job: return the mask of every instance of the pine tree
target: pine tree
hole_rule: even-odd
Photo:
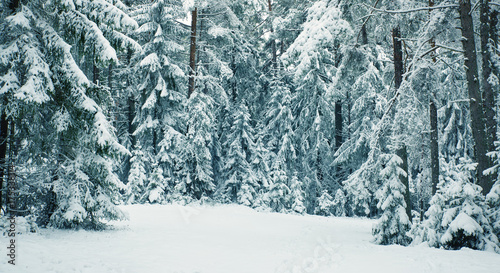
[[[14,153],[20,166],[49,171],[52,175],[45,184],[31,183],[29,187],[38,188],[45,195],[57,195],[57,199],[51,198],[41,198],[50,201],[46,204],[35,203],[31,206],[53,207],[38,211],[49,215],[39,215],[44,223],[49,219],[52,225],[58,227],[70,227],[101,228],[100,220],[105,219],[118,219],[124,216],[115,206],[118,201],[118,191],[124,187],[115,174],[115,157],[128,154],[127,150],[117,142],[113,127],[108,121],[109,93],[104,87],[90,82],[78,65],[73,56],[79,57],[87,53],[95,66],[100,66],[118,62],[115,51],[95,20],[105,12],[115,20],[115,24],[108,27],[117,33],[123,28],[134,28],[134,21],[113,5],[103,1],[79,1],[76,6],[72,1],[43,3],[43,1],[31,1],[25,5],[20,6],[2,25],[2,38],[2,66],[1,70],[4,106],[12,122],[11,129],[17,136],[26,136],[15,141],[28,143],[20,153]],[[36,120],[40,120],[38,113],[44,113],[47,120],[36,126]],[[70,43],[75,43],[81,50],[72,53]],[[39,155],[41,161],[26,161],[34,155]],[[53,9],[55,13],[45,13],[43,9]],[[54,165],[47,170],[47,162]]]
[[[318,199],[318,204],[315,209],[314,213],[318,215],[327,216],[331,216],[333,212],[334,208],[333,198],[332,197],[328,192],[327,190],[323,190],[321,195]]]
[[[252,167],[248,161],[251,159],[255,145],[254,140],[253,131],[250,125],[250,116],[248,112],[248,108],[244,105],[240,105],[236,111],[234,111],[233,125],[225,143],[222,144],[229,149],[226,156],[227,157],[223,171],[225,175],[226,179],[221,190],[223,195],[227,196],[225,199],[247,205],[252,205],[256,193],[259,189],[256,177]]]
[[[458,165],[452,162],[442,164],[444,170],[442,171],[444,179],[438,186],[438,190],[431,201],[430,207],[426,213],[427,219],[420,224],[414,226],[411,233],[414,238],[415,244],[426,242],[431,246],[436,247],[443,247],[447,249],[458,249],[465,247],[474,249],[499,251],[498,244],[498,239],[488,218],[487,208],[484,197],[481,193],[481,188],[477,185],[471,183],[470,180],[473,177],[474,167],[470,159],[462,159]]]
[[[291,210],[295,212],[300,214],[304,214],[306,211],[306,207],[304,206],[305,192],[303,189],[303,183],[297,179],[297,174],[296,174],[292,176],[290,189],[291,204]]]
[[[142,147],[139,142],[137,142],[132,152],[131,163],[126,193],[126,202],[130,204],[140,202],[146,186],[147,186],[148,182],[146,175],[145,163],[146,159],[142,150]]]
[[[335,197],[333,201],[334,211],[334,213],[333,214],[338,217],[342,217],[346,216],[346,208],[345,210],[346,202],[346,198],[344,193],[342,189],[338,189],[335,195]]]
[[[149,182],[144,192],[144,198],[146,198],[149,203],[162,203],[165,199],[166,194],[165,190],[167,182],[163,175],[163,171],[161,167],[155,161],[151,166],[151,172],[149,176]]]
[[[137,128],[133,134],[143,145],[148,156],[161,161],[158,166],[164,169],[165,173],[174,178],[180,179],[181,174],[176,173],[182,164],[180,146],[170,144],[182,142],[181,135],[185,133],[186,120],[185,113],[186,96],[185,91],[185,75],[183,70],[185,59],[182,54],[184,47],[181,42],[182,37],[188,34],[176,20],[184,17],[182,3],[176,0],[161,0],[137,6],[131,13],[139,22],[140,26],[135,33],[143,48],[142,53],[134,58],[135,68],[134,72],[138,75],[136,92],[139,102],[139,108],[133,121]]]
[[[410,228],[410,221],[406,213],[406,204],[404,198],[405,187],[400,180],[400,177],[408,175],[400,167],[402,160],[396,155],[383,154],[383,158],[386,162],[386,166],[381,172],[381,178],[384,179],[382,186],[376,193],[378,201],[377,208],[382,211],[382,215],[374,227],[372,232],[375,238],[375,243],[384,245],[393,244],[398,244],[405,245],[409,244],[411,240],[406,233]]]
[[[334,111],[330,101],[332,84],[331,78],[336,74],[335,61],[339,53],[339,46],[352,35],[352,30],[348,23],[341,18],[341,13],[331,1],[317,1],[308,11],[307,19],[303,25],[303,30],[281,58],[293,74],[296,88],[291,105],[295,119],[294,132],[296,141],[299,145],[297,151],[300,164],[298,171],[301,176],[313,182],[308,185],[308,211],[312,212],[315,201],[319,192],[315,185],[329,185],[335,181],[328,175],[332,172],[330,162],[332,155],[332,145],[335,133],[331,126],[334,122]]]
[[[270,208],[274,211],[279,212],[287,212],[290,208],[290,204],[289,200],[290,196],[290,189],[288,185],[288,178],[284,170],[284,162],[280,160],[275,160],[272,165],[271,170],[270,176],[271,180],[271,184],[268,192],[266,198]]]
[[[213,114],[214,108],[214,101],[210,96],[202,92],[195,91],[188,100],[188,112],[189,118],[187,123],[188,127],[186,146],[184,150],[183,158],[185,158],[186,166],[183,171],[184,179],[178,181],[178,183],[175,187],[176,191],[191,198],[200,199],[204,196],[209,198],[215,190],[212,156],[212,150],[214,143],[213,137],[215,128],[214,126],[215,118]]]

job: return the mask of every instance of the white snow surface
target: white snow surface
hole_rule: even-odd
[[[255,211],[247,207],[232,205],[217,206],[143,205],[122,206],[130,215],[130,220],[111,223],[115,229],[99,232],[43,229],[37,234],[21,234],[16,236],[16,266],[7,264],[6,248],[7,244],[6,237],[1,237],[0,245],[3,250],[0,260],[0,272],[49,272],[53,273],[86,272],[92,273],[109,272],[133,273],[140,272],[204,273],[329,272],[362,272],[407,273],[416,272],[463,273],[500,272],[500,254],[464,249],[457,251],[449,251],[425,247],[380,246],[372,243],[371,229],[374,221],[369,219],[290,215]]]

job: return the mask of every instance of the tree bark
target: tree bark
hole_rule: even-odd
[[[272,61],[272,64],[274,71],[275,74],[277,70],[277,56],[276,41],[273,36],[271,39]],[[271,35],[274,35],[274,30],[272,24],[273,14],[272,4],[271,0],[268,0],[268,12],[269,10],[271,20],[270,25],[270,29]]]
[[[471,4],[470,0],[459,0],[459,13],[461,25],[462,39],[462,44],[464,52],[465,62],[465,67],[469,97],[472,134],[474,142],[474,151],[475,159],[478,163],[477,168],[477,182],[482,188],[482,192],[485,196],[489,192],[492,186],[492,180],[482,173],[488,168],[490,159],[486,156],[488,146],[487,143],[487,138],[485,134],[485,124],[482,100],[481,96],[477,62],[476,47],[474,37],[474,32],[473,21],[471,13]]]
[[[337,100],[335,103],[335,151],[337,151],[343,143],[343,127],[342,108],[342,104],[341,100]]]
[[[394,71],[395,75],[394,78],[395,88],[396,90],[400,88],[403,78],[403,53],[402,49],[401,36],[400,32],[399,27],[397,27],[393,29],[393,45],[394,53],[393,51],[394,57]]]
[[[431,182],[432,196],[435,195],[439,181],[439,174],[440,170],[439,163],[439,156],[438,133],[437,108],[433,98],[431,98],[429,104],[429,108],[430,126],[431,130],[430,134],[431,164]],[[436,46],[434,37],[431,37],[430,43],[431,49],[434,49]],[[435,51],[431,51],[431,55],[433,63],[436,63],[437,59],[436,56]],[[429,7],[434,7],[434,0],[429,0]]]
[[[402,49],[401,36],[400,32],[399,27],[393,29],[394,64],[394,68],[395,78],[394,77],[396,91],[399,89],[403,80],[403,53]],[[406,212],[410,221],[412,220],[411,209],[411,204],[409,186],[408,158],[406,144],[402,143],[396,152],[396,153],[403,161],[400,167],[404,170],[407,175],[405,176],[401,175],[399,178],[405,187],[404,197],[406,205]]]
[[[439,158],[438,135],[438,129],[437,112],[437,108],[433,100],[431,100],[429,105],[430,123],[431,130],[430,135],[431,162],[431,174],[432,192],[432,196],[436,193],[439,180]]]
[[[412,208],[411,203],[409,187],[409,183],[408,162],[408,157],[407,148],[405,144],[403,144],[402,148],[398,149],[397,154],[403,161],[402,165],[400,167],[405,171],[407,175],[400,175],[399,179],[402,182],[406,189],[404,194],[404,198],[406,205],[406,213],[410,221],[412,221],[412,217],[411,212]]]
[[[492,86],[489,81],[489,79],[493,71],[489,47],[490,41],[490,21],[489,23],[490,17],[489,0],[481,0],[480,9],[480,27],[481,47],[482,65],[483,107],[485,115],[485,120],[488,151],[492,151],[495,150],[494,142],[496,141],[496,131],[495,108],[495,97]]]
[[[361,28],[361,45],[367,45],[368,43],[368,37],[366,29],[366,25],[364,23]]]
[[[196,42],[197,14],[197,8],[195,8],[192,12],[191,36],[190,49],[190,64],[189,79],[188,100],[193,92],[194,92],[195,88],[196,63]]]

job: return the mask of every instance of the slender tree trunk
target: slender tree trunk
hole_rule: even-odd
[[[394,53],[393,51],[394,57],[394,71],[395,75],[394,78],[395,88],[396,90],[400,88],[403,78],[403,55],[401,37],[399,27],[397,27],[393,29],[393,45]]]
[[[439,174],[440,170],[439,163],[439,156],[438,133],[437,108],[433,98],[431,98],[429,104],[429,108],[430,126],[431,130],[430,134],[431,164],[431,173],[432,195],[435,195],[439,181]],[[431,51],[431,55],[433,63],[436,63],[437,59],[436,56],[435,51]],[[430,41],[431,50],[436,47],[434,36]],[[434,0],[429,0],[429,7],[434,7]],[[433,96],[433,94],[430,95]]]
[[[337,100],[335,103],[335,151],[337,151],[343,143],[343,127],[342,108],[342,104],[341,100]]]
[[[92,61],[92,68],[93,82],[94,84],[98,84],[99,78],[99,73],[100,73],[99,69],[96,65],[96,61],[95,46],[94,48],[93,55],[94,59]]]
[[[276,41],[273,36],[271,40],[272,59],[272,64],[274,71],[275,74],[277,70],[277,56]],[[270,14],[271,21],[270,24],[270,29],[271,35],[274,35],[274,30],[272,24],[273,23],[272,20],[274,18],[273,13],[272,4],[271,0],[268,0],[268,10]]]
[[[6,157],[7,147],[8,125],[8,121],[5,112],[1,114],[0,123],[0,189],[3,189],[4,187],[3,183],[6,172]],[[0,191],[0,209],[2,208],[3,202],[2,195],[3,197],[3,191]]]
[[[399,89],[403,80],[403,53],[402,49],[401,36],[400,32],[399,27],[393,28],[393,36],[394,58],[395,80],[395,87],[397,91]],[[405,176],[402,175],[399,177],[406,189],[404,195],[406,206],[406,212],[410,221],[412,220],[411,209],[411,204],[409,186],[408,158],[407,149],[405,143],[401,143],[396,153],[403,161],[402,165],[400,167],[404,170],[407,175]]]
[[[406,144],[405,146],[404,143],[402,148],[398,149],[397,154],[403,161],[401,168],[405,171],[407,175],[400,175],[399,179],[403,184],[406,188],[406,190],[404,194],[404,198],[406,205],[406,213],[410,221],[412,221],[412,217],[411,212],[412,208],[411,203],[409,187],[409,183],[408,162],[408,157]]]
[[[459,13],[461,24],[462,42],[464,53],[466,75],[469,97],[471,121],[472,134],[474,141],[474,153],[477,164],[477,182],[482,188],[483,195],[487,195],[492,187],[492,180],[483,174],[484,170],[488,168],[490,159],[486,156],[488,147],[487,142],[487,138],[485,134],[485,124],[482,100],[481,96],[477,62],[476,48],[475,46],[473,20],[471,13],[471,4],[470,0],[459,0]]]
[[[366,26],[364,23],[361,28],[361,45],[367,45],[368,43],[368,37],[367,33]]]
[[[189,79],[188,100],[193,92],[194,92],[195,88],[196,63],[196,42],[197,14],[197,8],[195,8],[192,12],[191,36],[190,49],[190,64]]]
[[[482,65],[483,107],[485,115],[486,131],[488,151],[492,151],[495,150],[494,141],[496,141],[496,131],[495,108],[495,97],[493,89],[489,79],[493,71],[489,47],[490,41],[490,13],[489,4],[490,0],[481,0],[480,9],[480,27],[481,47]]]
[[[152,142],[153,148],[153,152],[155,156],[159,153],[157,152],[158,140],[158,136],[156,128],[151,129],[153,130]],[[153,110],[153,120],[157,120],[158,117],[157,112],[157,107],[154,107]],[[154,90],[153,92],[155,92]]]
[[[432,192],[432,196],[436,193],[439,180],[439,158],[438,135],[438,129],[437,112],[437,108],[433,100],[431,100],[429,105],[430,121],[431,132],[430,133],[430,138],[431,160],[431,174]]]

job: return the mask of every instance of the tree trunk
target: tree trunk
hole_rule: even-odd
[[[482,100],[480,92],[480,87],[478,71],[476,49],[475,45],[473,21],[471,13],[471,4],[470,0],[459,0],[459,13],[461,25],[462,39],[465,61],[465,68],[468,88],[470,109],[472,134],[474,142],[474,151],[475,159],[478,163],[477,168],[477,182],[482,188],[483,195],[487,195],[492,187],[492,180],[483,174],[483,171],[488,168],[490,159],[486,156],[488,146],[485,134],[485,124],[484,115],[482,107]]]
[[[430,125],[431,129],[430,136],[431,161],[431,174],[432,192],[432,196],[436,193],[439,180],[439,162],[438,131],[437,108],[433,100],[431,100],[429,105],[430,119]]]
[[[366,29],[366,25],[364,23],[361,28],[361,45],[367,45],[368,43],[368,37]]]
[[[408,159],[407,148],[405,144],[404,143],[402,148],[398,149],[397,154],[403,161],[402,165],[400,167],[405,171],[407,175],[406,176],[402,175],[401,174],[399,178],[403,185],[405,186],[406,190],[404,194],[404,198],[406,205],[406,213],[410,221],[412,221],[412,217],[411,212],[412,208],[411,203],[409,187],[409,182],[408,163]]]
[[[396,90],[400,88],[403,78],[403,53],[402,48],[401,37],[399,27],[397,27],[393,29],[393,33],[394,65],[394,74],[395,72],[394,78],[395,88]]]
[[[95,46],[94,49],[93,54],[92,67],[93,83],[96,84],[98,84],[99,78],[99,69],[96,65],[96,61]]]
[[[439,163],[439,156],[438,133],[437,108],[433,98],[430,99],[429,108],[430,126],[431,130],[430,135],[431,173],[432,196],[434,196],[437,190],[437,186],[439,182],[439,174],[440,170]],[[436,46],[434,37],[431,37],[430,43],[431,49],[434,49]],[[431,55],[433,63],[436,63],[437,59],[436,56],[435,51],[431,51]],[[434,7],[434,0],[429,0],[429,7]]]
[[[3,183],[6,171],[6,155],[7,147],[8,125],[8,121],[5,112],[1,114],[0,123],[0,189],[3,189]],[[2,195],[3,197],[3,191],[0,191],[0,209],[2,208],[3,202]]]
[[[395,77],[394,79],[396,91],[399,89],[403,80],[403,56],[401,38],[399,27],[393,28],[393,32],[394,61]],[[402,175],[399,177],[406,189],[404,195],[406,206],[406,212],[410,221],[412,220],[411,211],[411,204],[409,186],[408,158],[406,144],[402,143],[396,152],[396,154],[404,161],[400,167],[404,170],[407,175],[405,176]]]
[[[277,70],[277,56],[276,41],[273,36],[271,39],[272,61],[272,64],[274,71],[275,74]],[[270,14],[271,22],[270,21],[271,27],[270,25],[270,30],[272,37],[274,34],[274,30],[272,24],[273,23],[272,20],[274,18],[272,12],[273,14],[272,4],[271,0],[268,0],[268,10]]]
[[[494,141],[496,141],[496,131],[495,108],[495,96],[491,85],[489,79],[492,74],[492,65],[489,47],[490,41],[490,17],[489,0],[481,0],[480,15],[480,29],[481,45],[482,67],[482,82],[483,87],[482,91],[483,95],[483,107],[485,115],[486,135],[487,139],[488,151],[492,151],[495,150]]]
[[[188,100],[193,92],[194,92],[195,88],[196,63],[196,31],[197,25],[197,8],[195,8],[192,12],[191,36],[190,49],[190,64],[189,79]]]
[[[335,151],[337,151],[343,143],[343,128],[342,107],[342,102],[338,99],[335,103]]]

